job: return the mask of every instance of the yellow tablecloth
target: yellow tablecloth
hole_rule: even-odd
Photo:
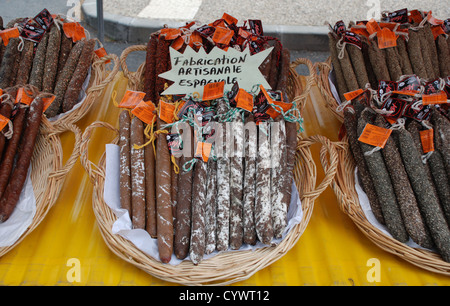
[[[58,201],[38,228],[28,236],[16,247],[0,259],[0,285],[41,285],[45,286],[66,285],[124,286],[129,285],[173,285],[151,276],[134,266],[120,259],[110,251],[104,242],[96,223],[92,208],[92,186],[84,169],[79,160],[67,177]],[[450,285],[450,277],[426,271],[380,249],[368,240],[339,208],[334,194],[331,188],[327,188],[325,192],[316,200],[312,217],[306,230],[296,245],[282,258],[270,266],[258,272],[246,280],[232,285],[259,285],[263,286],[284,285],[294,286],[309,285],[327,286],[406,285],[416,286],[429,285]],[[320,134],[337,141],[337,134],[340,124],[326,108],[325,103],[316,86],[313,86],[309,100],[302,115],[305,121],[305,134],[310,135]],[[118,101],[126,89],[127,81],[119,71],[114,82],[109,85],[101,99],[78,124],[82,131],[94,121],[104,121],[116,126],[119,111],[111,103],[111,93],[115,89]],[[104,151],[106,145],[113,137],[111,133],[105,130],[99,129],[94,132],[89,150],[89,159],[96,163]],[[74,139],[71,133],[61,135],[65,158],[69,156],[73,149]],[[376,281],[371,278],[374,266],[372,260],[376,261],[379,268]],[[318,172],[317,182],[321,181],[323,174],[318,158],[316,157]],[[313,152],[317,157],[319,148],[312,147]],[[79,274],[79,279],[72,277]]]

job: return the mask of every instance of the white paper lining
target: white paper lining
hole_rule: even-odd
[[[130,241],[139,249],[156,260],[160,260],[158,252],[157,239],[151,237],[145,230],[139,229],[132,229],[130,217],[126,209],[120,209],[120,194],[119,171],[119,146],[107,143],[106,148],[106,162],[104,192],[104,198],[105,202],[113,211],[118,219],[114,222],[111,233],[119,235]],[[292,184],[292,195],[288,213],[288,224],[281,238],[273,241],[274,245],[280,243],[293,227],[301,222],[303,214],[298,192],[294,183]],[[232,251],[253,250],[267,246],[257,242],[256,246],[244,245],[238,250]],[[173,255],[169,264],[176,265],[182,262]],[[204,260],[210,258],[218,254],[218,252],[214,252],[204,256]],[[189,260],[188,256],[185,260]]]
[[[20,237],[26,230],[32,222],[36,212],[36,202],[35,198],[32,184],[30,176],[31,170],[31,165],[30,165],[25,183],[22,189],[18,203],[11,215],[5,222],[0,223],[0,247],[5,247],[13,245]]]
[[[387,229],[387,227],[379,222],[375,217],[370,205],[368,198],[366,194],[363,190],[359,182],[358,173],[356,168],[354,173],[355,181],[355,186],[358,196],[361,207],[368,221],[375,227],[383,232],[386,236],[392,237],[392,236]],[[435,252],[437,250],[425,248],[419,245],[410,239],[405,244],[413,248],[417,248]]]

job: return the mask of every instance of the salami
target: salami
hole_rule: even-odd
[[[243,242],[250,245],[256,244],[257,239],[256,235],[254,214],[255,208],[256,165],[257,147],[257,139],[256,126],[252,113],[246,118],[245,141],[244,186],[243,211]]]
[[[42,91],[49,93],[53,93],[56,78],[58,69],[58,62],[60,50],[61,42],[61,31],[57,26],[53,25],[49,31],[49,35],[46,54],[45,59],[44,73],[42,83]]]
[[[412,188],[410,184],[408,176],[404,167],[402,159],[394,140],[390,136],[385,146],[381,151],[385,161],[387,170],[389,171],[393,187],[404,222],[406,230],[413,241],[425,248],[432,248],[434,244],[428,232],[428,229],[423,220]],[[385,128],[388,126],[386,120],[381,115],[377,115],[375,121],[375,125]]]
[[[371,64],[376,77],[378,82],[381,80],[390,80],[390,76],[384,53],[378,46],[378,41],[376,37],[370,40],[369,41],[370,45],[368,51]]]
[[[131,212],[132,227],[135,229],[145,229],[145,169],[144,148],[136,148],[133,146],[142,146],[144,143],[144,131],[143,122],[138,117],[134,117],[131,119],[130,134],[130,159],[131,191]]]
[[[42,85],[43,77],[45,66],[45,60],[48,42],[49,36],[49,32],[46,32],[43,36],[36,49],[35,54],[33,61],[33,65],[30,74],[29,84],[35,87],[40,91],[42,90]]]
[[[450,76],[450,59],[449,61],[450,55],[450,51],[444,35],[439,35],[436,39],[436,45],[438,54],[439,62],[440,76],[443,78]]]
[[[280,42],[276,40],[274,47],[274,48],[271,53],[272,53],[271,57],[270,66],[270,70],[269,79],[268,83],[272,89],[276,89],[276,88],[278,81],[278,70],[279,58],[283,48]]]
[[[144,91],[146,94],[144,100],[147,101],[151,101],[156,102],[155,95],[155,90],[156,72],[155,68],[156,62],[156,50],[158,42],[158,37],[154,34],[152,34],[147,45],[146,55],[146,59],[144,75]]]
[[[352,63],[352,64],[355,74],[359,87],[360,88],[366,88],[366,85],[369,84],[369,79],[365,64],[363,55],[362,50],[358,47],[352,44],[347,44],[346,46],[346,50],[347,50]]]
[[[424,63],[423,55],[422,55],[420,39],[420,35],[417,31],[409,29],[409,39],[407,44],[407,48],[414,74],[421,78],[427,79],[428,77],[426,69]]]
[[[31,70],[32,68],[34,53],[34,44],[33,42],[28,40],[24,40],[24,45],[18,70],[16,79],[15,84],[18,85],[22,86],[28,84],[29,79]]]
[[[174,252],[176,257],[179,259],[183,259],[188,255],[190,242],[191,230],[192,195],[193,173],[192,171],[184,171],[182,166],[186,163],[192,160],[193,156],[193,145],[192,147],[194,137],[193,128],[188,130],[184,130],[182,134],[187,133],[188,137],[183,136],[184,142],[188,141],[191,146],[190,154],[185,154],[180,157],[180,171],[178,179],[178,185],[177,206],[175,222]]]
[[[213,158],[209,158],[207,164],[207,180],[205,218],[206,242],[205,250],[205,254],[209,254],[213,252],[216,248],[216,208],[217,186],[217,162]]]
[[[229,131],[227,129],[227,124],[223,122],[224,123],[220,123],[221,127],[217,133],[220,145],[223,147],[219,149],[217,163],[217,186],[218,190],[217,197],[217,207],[216,250],[220,251],[224,251],[228,249],[229,245],[230,204],[230,175],[231,161],[229,156],[227,153],[226,136]],[[221,115],[226,113],[228,108],[224,100],[219,100],[217,108],[217,114]]]
[[[344,93],[345,93],[349,91],[346,84],[341,65],[339,61],[337,48],[336,47],[337,41],[335,37],[336,36],[331,33],[328,34],[329,40],[329,42],[330,56],[333,67],[334,73],[336,78],[337,88],[341,102],[345,101]]]
[[[359,142],[362,151],[377,194],[384,218],[386,227],[393,238],[401,242],[406,242],[409,237],[404,226],[398,204],[392,184],[392,182],[381,152],[377,151],[371,152],[374,147],[363,142]],[[359,135],[361,135],[367,123],[372,123],[371,117],[367,108],[366,110],[361,113],[361,116],[358,120],[357,130]],[[370,152],[372,154],[365,154]]]
[[[166,134],[162,133],[157,135],[156,152],[156,165],[155,169],[156,179],[156,200],[157,222],[157,236],[160,259],[163,263],[167,263],[170,261],[173,251],[173,245],[174,231],[172,210],[171,197],[171,165],[170,154],[166,137]],[[161,126],[162,122],[158,117],[157,124],[158,130]]]
[[[79,60],[72,77],[69,83],[66,91],[64,96],[64,100],[62,105],[62,109],[63,113],[64,113],[72,109],[78,101],[78,98],[82,88],[82,86],[88,74],[89,69],[91,66],[93,59],[95,44],[95,39],[91,39],[86,42],[80,55]]]
[[[146,230],[152,238],[157,238],[156,217],[156,192],[155,169],[155,164],[156,160],[155,153],[154,149],[152,145],[148,145],[144,147],[145,173],[145,189],[146,211]]]
[[[59,54],[58,63],[58,68],[56,77],[55,82],[58,80],[70,55],[72,49],[74,45],[72,39],[66,36],[64,32],[61,32],[61,41]],[[56,87],[56,82],[55,85]]]
[[[48,118],[53,117],[60,113],[66,91],[68,87],[75,70],[85,43],[84,39],[76,42],[71,51],[62,71],[58,76],[55,87],[54,91],[55,99],[51,105],[47,109],[45,113]]]
[[[16,165],[11,174],[10,179],[1,199],[0,200],[0,220],[3,222],[9,218],[17,204],[29,170],[37,136],[39,132],[39,127],[42,119],[43,107],[43,101],[40,96],[39,96],[34,99],[29,108],[29,112],[27,116],[24,136],[21,141],[19,152],[17,158]]]
[[[412,68],[408,53],[407,46],[405,39],[403,37],[399,37],[398,39],[397,37],[397,49],[399,56],[399,60],[402,70],[402,74],[405,75],[412,75],[413,73],[413,68]]]
[[[120,198],[121,208],[126,209],[131,217],[132,216],[131,205],[131,172],[130,139],[131,119],[128,110],[124,110],[120,113],[119,120],[119,137],[120,159]]]
[[[270,140],[270,125],[266,122],[261,122],[258,126],[258,151],[256,169],[256,182],[255,205],[255,221],[257,237],[263,244],[270,245],[273,237],[273,231],[271,213],[271,163]]]
[[[291,186],[291,181],[287,182],[288,178],[286,174],[287,170],[286,141],[286,132],[284,119],[279,115],[271,125],[271,197],[272,207],[271,214],[274,238],[278,239],[281,238],[287,223],[287,210],[290,199],[288,199],[283,195],[284,186]]]
[[[352,155],[354,160],[357,167],[358,176],[363,189],[367,195],[369,200],[369,204],[375,217],[380,224],[385,224],[385,223],[382,211],[375,188],[364,158],[364,154],[361,149],[359,145],[357,130],[357,118],[354,108],[349,106],[344,109],[344,124],[346,131],[350,148],[351,155]]]
[[[9,40],[8,46],[6,46],[2,62],[0,68],[0,88],[5,89],[9,87],[14,86],[17,70],[18,59],[20,59],[20,53],[18,50],[18,46],[21,38],[13,38]]]
[[[285,48],[283,48],[281,55],[281,61],[279,75],[276,90],[283,92],[283,93],[287,91],[287,85],[289,73],[290,59],[290,53],[289,49]]]
[[[243,240],[242,213],[243,215],[243,189],[244,167],[243,161],[244,143],[244,124],[240,115],[237,115],[232,122],[233,144],[233,156],[231,157],[230,180],[230,194],[231,198],[230,205],[230,248],[235,250],[241,247]]]
[[[201,261],[204,255],[206,243],[205,236],[205,216],[206,196],[207,174],[207,163],[200,161],[195,164],[193,177],[192,200],[192,224],[189,255],[190,253],[190,258],[194,265],[198,265]]]
[[[157,105],[159,102],[160,93],[164,92],[164,85],[166,80],[160,77],[159,78],[159,74],[165,72],[169,69],[168,64],[170,62],[169,57],[169,51],[170,41],[166,41],[164,37],[159,37],[156,50],[155,58],[156,62],[155,67],[156,78],[155,83],[155,95],[154,99],[155,99],[154,103]]]
[[[450,174],[450,121],[441,114],[440,111],[435,108],[432,111],[431,122],[434,127],[434,138],[436,150],[440,152],[442,156],[447,174]]]
[[[419,152],[416,148],[410,133],[405,129],[394,130],[393,133],[397,140],[404,165],[409,178],[424,219],[430,231],[431,236],[437,249],[444,261],[450,262],[450,231],[443,214],[436,196],[433,189],[432,184],[425,172]]]
[[[394,81],[398,81],[401,77],[403,75],[398,53],[396,48],[395,47],[391,47],[389,48],[385,48],[384,51],[387,65],[390,76],[390,79]]]

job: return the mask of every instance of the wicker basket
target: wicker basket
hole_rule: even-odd
[[[112,226],[116,219],[114,212],[108,207],[104,200],[104,192],[106,157],[104,152],[97,165],[88,159],[88,151],[91,135],[96,128],[104,128],[113,132],[117,136],[111,143],[118,144],[118,130],[109,123],[101,122],[95,122],[86,128],[82,138],[80,159],[93,184],[93,209],[102,235],[106,244],[117,256],[153,276],[165,281],[186,285],[225,285],[244,280],[250,277],[258,271],[268,266],[285,255],[296,243],[305,230],[312,214],[314,201],[331,183],[337,168],[337,152],[332,142],[322,136],[314,136],[303,138],[299,133],[298,138],[294,176],[295,181],[300,197],[303,213],[303,218],[299,224],[295,225],[286,237],[276,246],[266,247],[252,251],[224,252],[203,261],[197,266],[193,265],[191,261],[184,261],[180,264],[175,266],[159,262],[138,249],[133,243],[121,236],[112,233]],[[300,111],[303,107],[307,99],[307,93],[314,80],[313,76],[308,78],[304,92],[299,87],[300,81],[295,71],[296,65],[305,64],[313,73],[313,65],[307,59],[300,59],[291,64],[291,70],[289,84],[289,97],[296,100]],[[145,51],[145,46],[133,46],[125,50],[121,57],[121,63],[124,74],[128,79],[128,87],[134,90],[142,90],[142,73],[144,65],[142,64],[136,72],[132,73],[128,70],[125,63],[127,55],[133,51]],[[321,183],[316,186],[317,169],[310,148],[313,144],[322,144],[321,154],[322,162],[329,166]]]
[[[16,246],[42,222],[57,200],[67,175],[79,157],[81,138],[81,132],[78,127],[72,124],[61,124],[58,131],[44,116],[40,128],[40,132],[37,138],[31,164],[32,169],[31,174],[31,178],[34,194],[36,201],[36,212],[31,224],[15,243],[9,246],[0,248],[0,256],[3,256]],[[63,153],[60,136],[62,130],[74,132],[75,140],[73,151],[63,166]]]
[[[327,106],[340,122],[343,122],[343,116],[342,112],[338,111],[337,109],[339,105],[338,101],[334,97],[330,89],[329,78],[328,80],[329,75],[332,70],[331,58],[329,58],[324,62],[318,62],[314,64],[314,70],[319,72],[316,75],[316,81],[317,85],[325,101]]]
[[[414,248],[402,243],[387,235],[369,222],[361,208],[357,192],[356,193],[354,172],[355,170],[355,163],[351,153],[346,135],[341,142],[335,144],[338,154],[338,168],[332,183],[332,187],[337,197],[340,209],[351,218],[351,219],[367,238],[384,250],[395,255],[404,260],[426,270],[450,276],[450,263],[444,262],[440,256],[436,253],[422,249]],[[328,168],[325,164],[324,169]]]

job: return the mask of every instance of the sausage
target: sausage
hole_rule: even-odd
[[[61,31],[57,26],[53,25],[50,29],[45,59],[45,63],[44,72],[42,83],[42,91],[49,93],[53,93],[57,73],[58,69],[58,65],[61,42]]]
[[[3,222],[9,218],[17,204],[23,187],[25,182],[33,154],[34,149],[37,136],[39,132],[39,127],[42,119],[43,107],[43,101],[40,95],[34,99],[29,108],[29,113],[27,117],[25,130],[27,131],[21,141],[19,153],[17,157],[16,166],[11,174],[9,182],[0,201],[0,220]]]
[[[36,49],[33,61],[33,65],[30,74],[29,84],[35,87],[40,91],[42,90],[42,85],[43,77],[45,66],[45,60],[48,42],[49,36],[49,32],[46,32],[43,36]]]
[[[175,218],[176,214],[177,199],[178,187],[178,174],[175,170],[175,167],[179,167],[179,158],[174,156],[172,156],[174,165],[172,165],[171,170],[171,196],[172,214]]]
[[[423,27],[418,30],[418,31],[421,48],[422,53],[422,57],[424,61],[424,65],[429,79],[433,80],[439,76],[439,74],[435,75],[435,73],[433,65],[429,48],[425,33],[425,28]]]
[[[271,180],[271,193],[272,209],[271,213],[274,238],[278,239],[281,238],[287,223],[287,214],[288,206],[290,202],[290,198],[286,197],[284,193],[284,186],[291,186],[292,181],[288,181],[290,177],[287,175],[286,132],[285,122],[282,116],[278,116],[272,124],[271,131],[271,157],[272,161],[271,172],[272,179]]]
[[[156,177],[156,199],[157,221],[157,227],[158,247],[160,259],[163,263],[167,263],[170,261],[173,250],[173,245],[174,231],[172,210],[171,197],[171,165],[170,154],[165,134],[158,134],[156,148],[156,165],[155,169]],[[162,125],[162,121],[157,117],[157,125],[158,129]]]
[[[440,75],[439,62],[437,52],[434,36],[432,32],[430,23],[425,23],[423,30],[426,42],[430,56],[431,61],[433,70],[434,70],[434,75],[437,79]]]
[[[231,160],[227,153],[226,137],[228,132],[226,122],[219,122],[221,129],[217,132],[218,137],[223,141],[219,144],[222,145],[221,153],[218,152],[217,167],[217,186],[218,190],[217,197],[217,207],[216,250],[219,251],[224,251],[228,249],[229,245],[230,205],[230,176]],[[225,102],[221,98],[218,102],[217,111],[217,115],[222,115],[227,112],[228,108]]]
[[[66,91],[68,87],[75,70],[85,43],[84,39],[76,42],[71,51],[64,67],[62,71],[59,75],[54,90],[55,98],[52,104],[46,109],[45,115],[49,118],[53,117],[60,113]]]
[[[67,112],[73,108],[77,104],[79,95],[93,60],[94,51],[95,45],[95,39],[91,39],[86,42],[80,55],[78,63],[65,93],[62,108],[63,113]]]
[[[289,73],[290,62],[290,53],[289,49],[285,48],[283,48],[281,55],[281,59],[279,75],[277,84],[276,89],[284,93],[287,91],[287,85]]]
[[[120,159],[120,198],[121,208],[126,209],[128,212],[131,219],[132,214],[131,207],[131,172],[130,141],[130,137],[131,119],[128,110],[124,110],[120,113],[119,120],[119,137]]]
[[[293,173],[295,165],[296,158],[297,144],[297,123],[293,122],[285,121],[286,137],[286,174],[287,178],[286,181],[286,185],[283,190],[284,196],[290,204],[292,189],[292,184],[294,175]]]
[[[254,213],[255,209],[255,200],[256,168],[257,144],[257,139],[256,126],[253,115],[251,113],[246,119],[245,147],[244,178],[244,187],[243,210],[243,242],[250,245],[256,244],[257,239],[256,234]]]
[[[155,68],[156,62],[156,50],[158,42],[158,39],[155,34],[152,34],[147,45],[146,56],[145,68],[144,75],[144,90],[145,94],[144,101],[151,101],[156,102],[155,95],[155,82],[157,77]]]
[[[430,231],[430,234],[439,253],[444,261],[450,262],[450,231],[443,214],[436,196],[433,189],[432,184],[425,172],[423,164],[419,152],[416,148],[410,133],[405,129],[393,130],[393,133],[398,143],[403,162],[415,194],[424,219]]]
[[[6,46],[2,62],[0,68],[0,88],[5,89],[9,87],[14,86],[15,78],[16,72],[17,74],[17,69],[18,59],[20,59],[20,53],[18,50],[18,46],[21,38],[13,38],[9,40],[8,46]]]
[[[258,151],[256,169],[256,182],[255,205],[255,221],[257,237],[262,243],[268,245],[271,243],[273,236],[273,231],[271,215],[271,155],[269,134],[265,134],[270,132],[270,125],[266,122],[261,122],[258,126]]]
[[[130,171],[131,179],[131,209],[132,225],[134,229],[145,229],[145,173],[144,148],[135,148],[134,145],[141,146],[144,144],[144,131],[143,122],[137,117],[133,117],[131,120],[130,135],[130,157],[131,167]]]
[[[158,41],[157,46],[155,57],[156,62],[155,67],[156,78],[155,83],[155,94],[154,101],[155,105],[159,105],[159,99],[160,95],[164,90],[164,85],[167,81],[159,76],[160,74],[169,70],[168,66],[169,60],[169,50],[170,42],[163,37],[159,37]]]
[[[412,68],[407,49],[407,45],[405,39],[402,37],[398,37],[397,40],[397,49],[399,56],[399,60],[402,70],[402,74],[405,75],[412,75],[413,73],[413,68]]]
[[[233,154],[231,158],[230,179],[230,197],[231,195],[230,204],[230,248],[235,250],[241,247],[243,240],[243,228],[242,224],[243,212],[243,187],[244,167],[243,163],[244,137],[244,123],[243,123],[240,115],[236,115],[232,122],[233,138],[232,146],[234,147]]]
[[[401,77],[403,74],[396,47],[390,47],[384,49],[385,56],[388,69],[390,75],[390,79],[394,81],[398,81]]]
[[[207,175],[207,162],[199,161],[194,165],[192,196],[192,224],[189,255],[194,265],[198,265],[201,261],[204,255],[206,243],[205,234],[205,215],[206,197]]]
[[[336,79],[337,90],[339,94],[340,100],[342,102],[346,100],[343,94],[349,91],[347,87],[341,65],[338,56],[337,46],[336,48],[337,41],[334,34],[330,33],[328,33],[329,41],[329,45],[330,55],[331,61]]]
[[[178,184],[177,205],[175,223],[174,250],[175,255],[178,259],[182,259],[186,258],[189,252],[191,229],[192,196],[193,171],[184,171],[182,166],[193,159],[193,146],[191,146],[191,151],[190,156],[184,155],[180,156],[180,172],[178,178]],[[183,131],[183,133],[188,133],[190,139],[189,143],[193,144],[194,134],[192,128],[187,131]]]
[[[428,229],[422,218],[418,205],[401,157],[394,140],[390,137],[387,141],[385,146],[381,151],[389,173],[402,217],[405,225],[405,228],[412,240],[423,247],[428,248],[432,248],[434,244],[428,232]],[[375,125],[385,128],[387,127],[387,122],[381,115],[377,115],[375,121]]]
[[[268,83],[272,89],[276,89],[277,84],[278,80],[278,71],[279,65],[278,67],[280,55],[282,51],[283,47],[282,47],[280,42],[276,40],[274,47],[274,48],[271,53],[270,70],[269,79]]]
[[[207,187],[205,215],[205,221],[206,239],[205,254],[209,254],[213,252],[216,248],[216,208],[217,186],[217,162],[213,158],[209,158],[207,164]]]
[[[156,159],[154,149],[152,145],[148,145],[144,147],[145,161],[145,170],[146,192],[145,198],[146,200],[146,229],[152,238],[157,238],[156,218],[156,192],[155,169],[155,163]]]
[[[450,175],[450,122],[444,115],[440,113],[440,111],[435,108],[432,111],[431,122],[434,127],[434,133],[435,149],[441,153],[446,171]]]
[[[339,59],[339,60],[348,91],[352,91],[356,90],[360,88],[358,82],[356,72],[353,67],[350,57],[349,53],[347,50],[347,48],[343,47],[342,54],[342,55]]]
[[[358,82],[359,88],[366,88],[366,86],[369,82],[369,79],[364,60],[363,54],[361,49],[356,46],[352,44],[347,44],[346,46],[346,50],[347,50],[353,67],[357,82]]]
[[[426,69],[424,63],[423,55],[422,55],[420,39],[420,35],[417,31],[409,29],[409,37],[408,41],[407,46],[409,57],[413,71],[419,78],[427,79],[428,77]]]
[[[393,238],[401,242],[406,242],[409,237],[406,231],[398,205],[392,182],[381,152],[379,151],[372,152],[371,154],[365,154],[373,150],[373,146],[362,142],[359,142],[362,151],[377,194],[384,218],[386,227]],[[368,108],[361,113],[361,117],[358,119],[357,130],[358,135],[361,135],[367,123],[371,123],[372,121]]]
[[[450,51],[444,35],[439,35],[436,39],[436,45],[438,53],[439,61],[440,76],[443,78],[448,77],[450,74],[450,59],[449,61],[450,55],[449,53]]]
[[[34,44],[33,42],[28,40],[24,40],[24,45],[18,70],[16,79],[15,83],[16,85],[20,85],[22,86],[28,84],[30,74],[32,67],[34,55]]]
[[[351,154],[354,160],[357,167],[358,176],[360,180],[362,187],[364,191],[368,196],[369,204],[374,215],[378,222],[385,224],[384,218],[379,200],[375,190],[374,184],[371,177],[364,158],[364,154],[361,149],[359,145],[357,130],[357,118],[354,108],[349,106],[343,110],[344,118],[344,124],[349,144]]]
[[[71,38],[67,37],[64,33],[65,32],[61,32],[61,40],[59,56],[58,61],[58,69],[56,77],[56,81],[58,80],[70,55],[72,49],[74,45],[74,44]]]
[[[372,38],[374,39],[369,40],[370,45],[369,46],[368,52],[371,64],[376,77],[378,82],[381,80],[386,80],[384,81],[390,80],[390,76],[387,65],[386,60],[384,53],[378,46],[378,42],[376,37]]]

